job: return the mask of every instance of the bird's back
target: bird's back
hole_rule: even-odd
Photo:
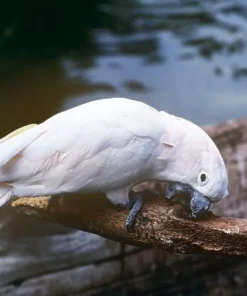
[[[109,190],[118,186],[124,186],[137,178],[145,177],[140,174],[151,166],[150,160],[162,130],[158,111],[143,103],[126,99],[116,98],[114,99],[106,99],[90,102],[60,113],[52,117],[41,124],[5,142],[0,145],[0,181],[3,185],[7,183],[12,187],[13,194],[18,196],[29,195],[48,195],[85,190]]]

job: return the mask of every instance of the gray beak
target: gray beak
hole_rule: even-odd
[[[186,193],[185,197],[181,200],[182,199],[177,199],[180,201],[186,204],[190,208],[192,217],[197,218],[199,217],[209,210],[211,203],[208,198],[207,198],[202,194],[194,189],[190,186],[186,184],[181,183],[169,182],[166,189],[166,198],[169,200],[176,200],[176,196],[180,193]]]

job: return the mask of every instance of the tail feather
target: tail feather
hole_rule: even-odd
[[[7,163],[15,156],[24,149],[33,141],[38,137],[42,134],[40,133],[31,133],[27,134],[23,137],[18,137],[18,135],[22,134],[26,131],[29,130],[34,127],[38,125],[34,124],[31,124],[26,126],[25,126],[18,129],[12,132],[0,140],[0,166],[4,166]],[[13,190],[12,186],[9,185],[4,183],[0,183],[0,207],[1,207],[9,201],[13,195]]]

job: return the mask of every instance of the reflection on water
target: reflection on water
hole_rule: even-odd
[[[0,136],[20,126],[33,122],[39,122],[57,112],[90,100],[105,97],[122,96],[145,101],[159,109],[163,109],[201,124],[212,123],[247,115],[247,55],[246,51],[247,21],[247,2],[243,0],[234,1],[186,0],[153,0],[109,2],[97,0],[80,15],[77,1],[71,2],[71,10],[62,5],[55,16],[51,6],[47,10],[37,7],[37,17],[30,7],[21,18],[16,12],[12,18],[1,18],[0,71]],[[32,12],[33,19],[28,19]],[[42,16],[45,20],[42,24]]]

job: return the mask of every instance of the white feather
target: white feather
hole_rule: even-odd
[[[204,192],[210,192],[214,197],[225,190],[226,182],[226,177],[220,154],[210,138],[198,127],[189,122],[164,112],[159,112],[155,109],[141,102],[120,98],[93,101],[58,114],[38,125],[0,143],[0,205],[13,196],[26,196],[55,195],[65,193],[98,191],[105,192],[111,200],[127,201],[128,191],[134,185],[152,179],[179,181],[184,181],[196,188],[198,169],[196,165],[205,151],[210,150],[213,156],[213,163],[218,163],[221,170],[216,177],[217,185],[212,183],[210,188],[204,187]],[[213,174],[217,174],[214,166]]]
[[[151,159],[156,148],[159,144],[158,140],[162,132],[158,118],[159,112],[143,103],[121,98],[117,99],[106,99],[85,104],[56,115],[39,125],[0,144],[0,181],[11,185],[14,195],[18,196],[53,195],[62,193],[82,191],[94,191],[113,192],[136,181],[147,177],[152,165]]]

